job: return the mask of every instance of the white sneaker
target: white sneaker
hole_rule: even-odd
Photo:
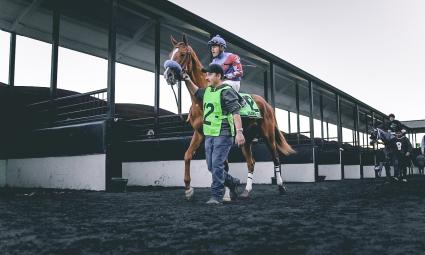
[[[213,197],[211,197],[206,203],[206,204],[211,205],[217,205],[222,204],[220,201]]]

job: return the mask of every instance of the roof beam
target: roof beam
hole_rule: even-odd
[[[12,24],[10,27],[10,31],[15,31],[17,27],[23,19],[35,9],[41,4],[42,0],[34,0],[31,4],[24,9]]]
[[[128,49],[132,46],[138,41],[144,37],[148,31],[153,25],[155,23],[154,20],[149,20],[141,27],[135,33],[130,41],[124,43],[118,47],[117,51],[117,55],[121,54],[124,51]]]

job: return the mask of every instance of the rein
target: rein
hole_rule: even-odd
[[[188,70],[189,65],[192,60],[192,55],[191,57],[192,52],[189,46],[187,46],[187,52],[184,57],[182,62],[180,65],[183,71],[189,75]],[[171,86],[171,88],[173,92],[177,108],[179,108],[179,104],[177,96],[173,86]],[[178,86],[180,87],[181,90],[181,84],[182,76],[180,73],[179,78]],[[183,119],[181,111],[179,114],[180,118],[182,118]]]

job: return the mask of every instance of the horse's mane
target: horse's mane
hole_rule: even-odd
[[[207,87],[207,84],[204,73],[202,71],[203,66],[196,53],[190,45],[187,45],[187,46],[191,53],[192,65],[192,72],[188,74],[192,77],[191,78],[198,87],[203,88]]]

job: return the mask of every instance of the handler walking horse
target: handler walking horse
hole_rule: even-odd
[[[377,142],[381,140],[385,147],[383,151],[385,159],[385,162],[380,162],[379,164],[379,168],[377,165],[374,170],[378,172],[378,176],[380,176],[380,172],[382,171],[382,167],[385,167],[386,173],[386,177],[390,179],[391,175],[389,167],[391,163],[393,154],[394,153],[395,143],[395,138],[396,140],[395,134],[391,133],[392,132],[387,132],[379,128],[373,128],[370,133],[370,144],[372,145],[375,143],[379,143]]]
[[[281,166],[278,151],[286,155],[296,153],[287,142],[278,128],[273,108],[261,97],[257,95],[251,95],[257,105],[261,113],[262,119],[244,118],[243,123],[244,135],[246,139],[245,143],[242,148],[242,152],[247,163],[248,169],[248,176],[245,190],[241,196],[248,197],[252,189],[253,175],[255,162],[252,155],[251,145],[253,138],[259,135],[264,136],[273,159],[275,172],[277,177],[277,184],[281,194],[285,193],[286,189],[283,184],[281,173]],[[194,83],[200,88],[206,88],[208,85],[202,70],[202,65],[193,49],[188,43],[185,34],[181,42],[177,42],[172,36],[171,41],[174,50],[170,54],[170,60],[166,61],[165,66],[166,70],[164,76],[168,84],[173,85],[179,80],[181,80],[181,71],[186,72]],[[189,116],[189,120],[194,132],[190,145],[184,155],[185,167],[184,181],[185,183],[185,195],[187,199],[193,198],[194,190],[190,185],[191,180],[190,173],[190,163],[194,154],[202,142],[204,137],[202,132],[203,120],[203,104],[192,95],[191,96],[192,103]]]

